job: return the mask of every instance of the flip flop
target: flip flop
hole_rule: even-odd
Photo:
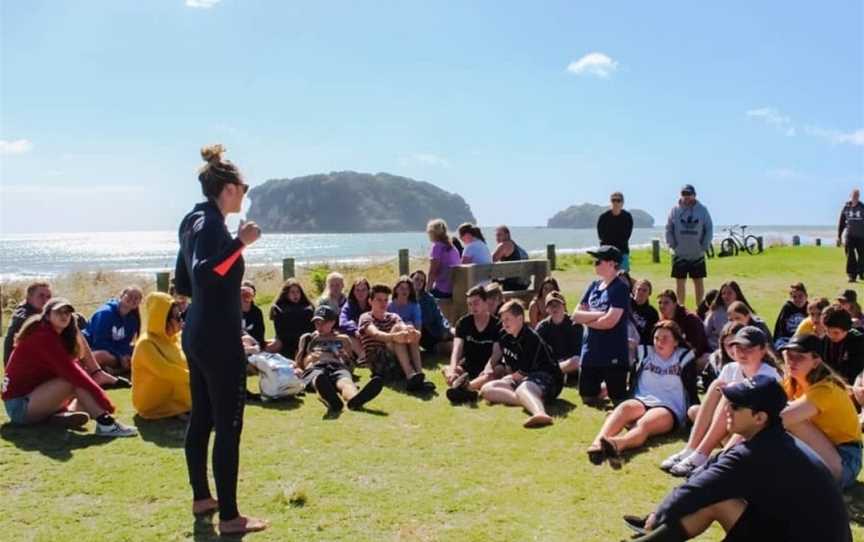
[[[620,470],[624,464],[620,453],[614,443],[605,437],[601,437],[600,442],[601,448],[604,455],[609,462],[610,467],[614,470]]]

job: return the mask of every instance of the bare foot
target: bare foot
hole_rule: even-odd
[[[220,521],[219,526],[219,530],[221,535],[230,534],[241,534],[262,531],[269,527],[269,523],[265,520],[256,518],[241,516],[228,521]]]
[[[534,428],[546,426],[553,424],[553,418],[547,414],[543,413],[539,413],[530,417],[524,422],[523,426],[526,428]]]
[[[206,499],[202,499],[197,501],[193,501],[192,512],[193,510],[193,515],[201,515],[211,513],[217,511],[219,506],[217,501],[211,497]]]
[[[93,378],[95,382],[101,386],[109,386],[114,385],[117,381],[116,377],[109,374],[103,370],[99,370],[93,374]]]

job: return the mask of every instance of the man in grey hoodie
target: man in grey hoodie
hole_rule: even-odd
[[[686,293],[686,280],[688,276],[693,280],[695,295],[695,305],[700,302],[704,293],[703,279],[707,276],[705,253],[710,247],[713,236],[713,225],[711,217],[706,207],[697,201],[695,188],[690,183],[682,187],[678,204],[672,208],[668,216],[665,235],[667,244],[673,252],[671,276],[676,279],[676,291],[680,304],[684,305]]]

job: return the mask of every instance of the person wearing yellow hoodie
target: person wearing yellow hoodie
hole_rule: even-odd
[[[132,401],[134,407],[140,416],[146,419],[160,419],[188,413],[191,409],[191,397],[188,365],[180,343],[180,332],[182,328],[181,311],[171,296],[165,293],[155,292],[147,295],[144,301],[144,331],[135,346],[131,362],[133,386],[132,391]]]

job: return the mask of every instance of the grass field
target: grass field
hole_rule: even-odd
[[[274,527],[247,540],[291,540],[616,541],[630,537],[620,518],[624,513],[647,513],[679,481],[659,471],[657,463],[682,445],[682,434],[657,439],[646,450],[631,454],[621,472],[588,464],[583,451],[601,425],[605,413],[582,405],[574,388],[566,388],[551,408],[556,424],[543,430],[523,430],[524,412],[500,406],[452,407],[443,396],[443,384],[438,370],[443,358],[427,357],[426,366],[442,393],[426,401],[389,388],[365,412],[346,412],[337,418],[325,418],[323,408],[311,395],[297,401],[247,406],[241,456],[240,510],[270,518]],[[217,540],[210,523],[193,523],[182,448],[184,426],[176,421],[150,422],[134,418],[128,390],[108,392],[119,407],[120,419],[137,423],[141,438],[105,441],[84,432],[12,427],[0,413],[0,503],[0,539],[14,541]],[[707,288],[734,277],[759,313],[772,325],[791,281],[803,280],[812,294],[832,297],[846,287],[840,250],[832,248],[777,247],[763,255],[711,260]],[[581,294],[592,274],[587,258],[564,257],[555,273],[571,305]],[[647,251],[634,254],[634,276],[651,278],[657,291],[674,285],[668,277],[668,261],[652,265]],[[856,540],[864,540],[864,483],[847,494]],[[720,540],[723,534],[715,528],[700,540]],[[359,370],[364,382],[369,373]]]

